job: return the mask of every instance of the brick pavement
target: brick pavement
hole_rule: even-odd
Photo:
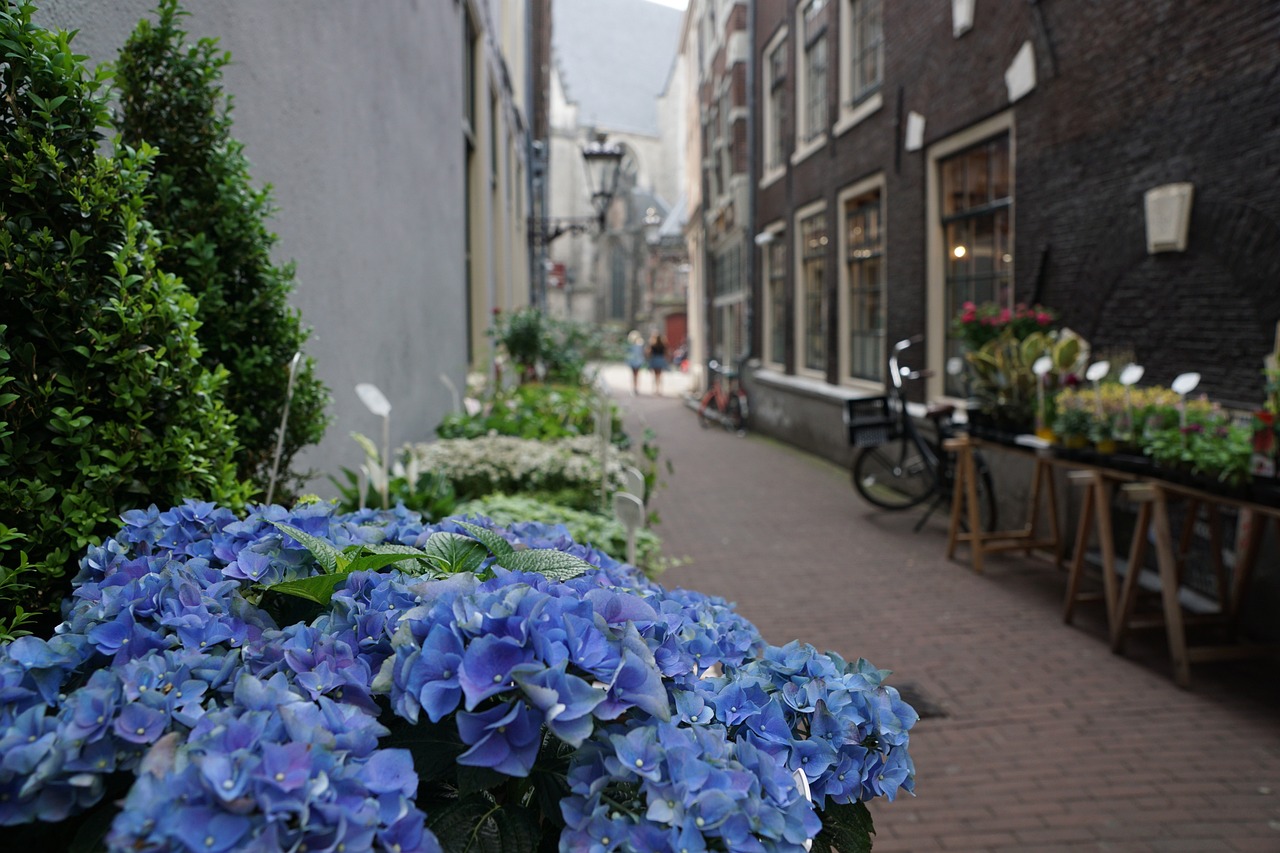
[[[739,438],[720,430],[702,430],[675,394],[680,380],[663,380],[668,397],[630,396],[629,374],[606,371],[632,428],[651,427],[673,469],[653,501],[666,555],[688,560],[663,576],[663,583],[726,596],[776,644],[795,638],[894,670],[890,684],[911,685],[946,715],[922,720],[913,732],[912,751],[917,767],[917,797],[875,804],[876,851],[1280,851],[1280,668],[1269,662],[1196,665],[1190,691],[1174,686],[1162,634],[1136,639],[1124,657],[1109,653],[1101,612],[1083,604],[1073,627],[1059,617],[1065,577],[1042,561],[997,556],[981,577],[945,557],[945,522],[940,518],[913,534],[914,515],[873,512],[851,489],[846,470],[758,435]]]

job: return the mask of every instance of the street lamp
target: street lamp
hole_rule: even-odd
[[[581,152],[585,162],[592,191],[591,200],[596,215],[587,217],[547,218],[531,218],[529,225],[531,242],[536,246],[545,247],[564,234],[575,233],[604,232],[607,213],[616,192],[623,159],[625,153],[623,147],[616,143],[608,142],[604,133],[597,133],[596,138],[582,147]]]

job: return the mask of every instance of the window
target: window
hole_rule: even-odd
[[[785,89],[786,85],[787,54],[786,29],[775,36],[766,50],[764,108],[764,163],[765,179],[770,180],[785,168],[785,150],[783,133],[786,105]]]
[[[712,256],[712,273],[711,277],[713,304],[711,316],[712,334],[708,355],[726,365],[733,364],[738,355],[746,349],[746,308],[747,291],[745,277],[743,243],[735,240]]]
[[[882,18],[883,0],[847,0],[846,10],[846,25],[848,29],[848,51],[844,69],[848,81],[847,100],[850,104],[858,102],[880,87],[883,77],[883,37]]]
[[[766,340],[764,348],[765,360],[778,368],[784,368],[786,360],[786,246],[782,231],[778,229],[769,231],[774,239],[765,245],[764,256],[765,305],[766,317],[764,332]]]
[[[800,262],[798,296],[798,338],[800,346],[799,367],[805,371],[823,373],[826,368],[827,335],[826,274],[825,264],[828,241],[826,214],[819,211],[800,220],[798,230],[799,241],[798,250]]]
[[[885,296],[884,221],[881,191],[877,189],[850,197],[844,204],[844,252],[846,330],[848,345],[847,377],[882,382],[884,378]]]
[[[828,58],[826,32],[827,26],[827,0],[809,0],[801,6],[801,29],[803,56],[801,82],[799,135],[805,143],[815,143],[825,132],[827,124],[827,80]]]
[[[1005,133],[938,160],[941,222],[944,252],[944,318],[946,333],[944,357],[961,355],[961,344],[950,332],[950,319],[958,313],[963,302],[993,301],[1012,307],[1012,273],[1010,136]],[[963,393],[962,383],[956,378],[947,377],[946,393],[958,396]]]

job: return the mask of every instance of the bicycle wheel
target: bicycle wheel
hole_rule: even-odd
[[[856,455],[852,468],[852,480],[854,488],[865,500],[884,509],[899,510],[915,506],[935,494],[936,474],[918,445],[908,437],[900,437],[878,446],[865,448]]]
[[[697,414],[700,425],[703,429],[709,428],[714,421],[714,413],[716,410],[714,395],[709,391],[701,400]]]
[[[726,429],[734,432],[741,431],[744,426],[744,417],[741,406],[740,399],[736,396],[732,396],[728,399],[727,406],[727,411],[724,423]]]

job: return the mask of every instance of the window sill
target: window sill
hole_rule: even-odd
[[[841,117],[833,129],[833,135],[839,136],[861,123],[880,110],[883,106],[883,96],[882,92],[877,92],[855,105],[846,105],[841,107]]]
[[[856,388],[851,385],[833,385],[821,380],[802,375],[788,375],[779,370],[763,367],[752,374],[752,379],[761,385],[843,406],[847,400],[881,396],[886,393],[882,386],[870,384],[865,388]],[[920,419],[926,417],[927,407],[923,404],[908,402],[907,407],[912,417]],[[956,420],[963,421],[965,415],[961,406],[956,413]]]
[[[766,171],[759,181],[758,188],[762,190],[774,184],[785,175],[786,171],[785,166],[779,166],[767,171]]]
[[[791,155],[791,165],[798,165],[806,159],[825,146],[827,142],[827,135],[823,133],[800,147]]]

